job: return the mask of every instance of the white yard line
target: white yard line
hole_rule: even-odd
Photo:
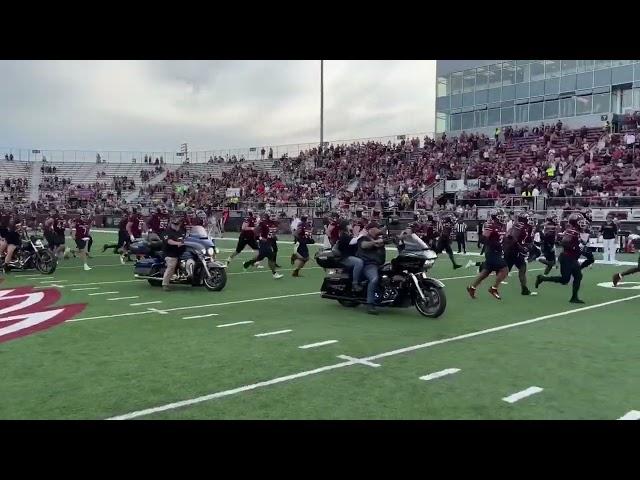
[[[122,300],[135,299],[140,297],[138,296],[128,296],[124,297],[120,297],[110,298],[106,300],[108,301],[115,301]]]
[[[205,318],[213,316],[217,316],[220,314],[216,313],[211,313],[209,314],[199,315],[184,317],[181,319],[185,320],[192,319]]]
[[[618,420],[640,420],[640,411],[634,410],[632,410],[624,415],[624,416],[619,418]]]
[[[361,363],[363,360],[368,362],[374,360],[447,343],[518,327],[546,320],[619,303],[639,299],[640,295],[632,296],[557,313],[487,329],[477,331],[457,336],[382,353],[362,359],[352,359],[347,361],[272,379],[236,388],[155,407],[112,417],[111,420],[122,420],[136,418],[160,412],[172,410],[232,395],[305,377]]]
[[[331,344],[337,343],[339,341],[337,340],[326,340],[328,341],[324,341],[310,344],[304,345],[297,347],[300,349],[305,349],[314,348]]]
[[[156,304],[162,303],[162,301],[148,301],[150,302],[146,302],[134,303],[130,304],[130,306],[140,306]]]
[[[86,288],[79,288],[71,289],[71,291],[81,291],[94,290],[98,290],[101,288],[99,287],[88,287]]]
[[[453,374],[454,374],[460,371],[460,369],[456,368],[450,368],[443,370],[439,371],[420,377],[420,380],[428,381],[436,379]]]
[[[92,296],[106,295],[113,294],[117,294],[120,292],[116,291],[113,291],[109,292],[104,292],[90,293],[87,295]]]
[[[62,283],[70,281],[68,280],[59,280],[52,279],[48,280],[43,280],[38,283]]]
[[[262,337],[276,335],[293,332],[292,331],[291,329],[287,329],[285,330],[284,330],[269,332],[257,334],[254,335],[254,337]]]
[[[255,323],[252,321],[240,321],[242,322],[238,322],[226,324],[217,325],[217,328],[221,328],[233,326],[238,325]],[[186,317],[189,318],[191,317]]]
[[[541,392],[543,391],[543,388],[535,386],[533,386],[523,390],[515,393],[503,398],[502,400],[508,403],[512,404],[522,399]]]

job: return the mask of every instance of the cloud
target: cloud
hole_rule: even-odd
[[[0,61],[0,104],[4,113],[0,117],[0,146],[6,147],[101,150],[175,151],[180,143],[187,141],[192,149],[208,150],[252,146],[317,142],[319,137],[319,61]],[[433,131],[434,117],[435,61],[325,61],[325,139],[345,139]]]

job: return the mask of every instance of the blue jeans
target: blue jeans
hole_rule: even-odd
[[[378,265],[374,264],[365,264],[363,271],[364,275],[367,279],[369,281],[367,289],[367,304],[374,305],[375,303],[375,299],[374,294],[377,287],[379,279],[378,274]]]
[[[361,280],[362,274],[362,270],[364,266],[363,260],[357,257],[353,256],[349,256],[342,259],[342,264],[347,267],[353,267],[352,280],[353,284],[358,284]]]

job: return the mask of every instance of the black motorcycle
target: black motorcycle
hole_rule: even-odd
[[[7,267],[11,270],[16,270],[23,271],[35,269],[41,273],[49,275],[54,273],[57,267],[57,258],[52,251],[45,247],[41,237],[37,235],[30,235],[22,234],[22,245],[14,251],[12,262]]]
[[[414,305],[419,313],[426,317],[437,318],[446,310],[446,297],[443,283],[436,279],[428,277],[426,273],[434,264],[437,258],[437,254],[431,250],[407,251],[399,248],[399,255],[378,269],[379,281],[378,288],[375,294],[376,306],[383,307],[397,307],[404,308]],[[340,263],[340,258],[331,250],[318,251],[315,258],[319,266],[325,269],[326,275],[321,288],[322,298],[336,300],[345,307],[356,307],[361,304],[366,304],[366,283],[360,292],[352,292],[352,276],[348,269]]]
[[[221,291],[227,283],[226,265],[216,260],[217,249],[213,240],[208,235],[203,227],[195,226],[184,239],[185,251],[180,258],[174,275],[171,280],[170,284],[189,284],[193,286],[203,286],[210,291]],[[147,279],[152,286],[161,286],[166,266],[162,249],[163,245],[161,240],[140,240],[133,243],[130,247],[130,253],[142,258],[137,261],[134,268],[134,278]]]

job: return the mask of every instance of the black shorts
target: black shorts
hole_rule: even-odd
[[[309,257],[309,252],[308,245],[305,243],[298,243],[298,246],[296,251],[298,255],[300,255],[303,259],[307,260]]]
[[[555,263],[556,261],[556,256],[555,249],[553,246],[547,245],[542,247],[542,252],[545,258],[548,262],[552,262]]]
[[[514,265],[518,270],[525,267],[526,263],[524,258],[519,253],[515,252],[509,252],[504,254],[504,259],[508,268],[510,271]]]
[[[76,246],[78,250],[84,250],[87,245],[88,241],[81,239],[75,239]]]
[[[448,253],[452,250],[451,247],[451,242],[450,238],[446,237],[439,237],[437,241],[436,243],[435,241],[435,252],[438,253],[445,251]]]
[[[18,232],[12,231],[7,231],[3,237],[6,241],[8,245],[13,245],[17,247],[21,246],[21,240],[20,236]]]
[[[55,232],[50,231],[46,233],[45,234],[45,238],[48,244],[51,248],[55,248],[57,247],[65,244],[65,238],[64,234],[57,233]]]
[[[265,258],[270,259],[268,260],[273,260],[274,254],[271,242],[267,240],[268,241],[260,241],[259,244],[257,262]]]
[[[119,231],[118,234],[118,239],[117,248],[119,249],[123,247],[127,247],[131,243],[129,234],[125,231]]]
[[[238,243],[236,249],[236,253],[241,253],[246,246],[248,245],[251,249],[256,250],[260,249],[259,248],[257,243],[255,237],[248,237],[241,235],[238,240]]]
[[[495,253],[491,252],[487,252],[485,255],[485,261],[482,267],[483,270],[487,270],[490,272],[497,272],[508,266],[502,254]]]

